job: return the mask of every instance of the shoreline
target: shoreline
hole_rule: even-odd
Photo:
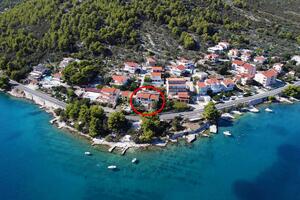
[[[17,98],[29,100],[36,105],[40,106],[39,108],[52,115],[53,119],[50,120],[49,123],[57,128],[62,130],[67,131],[72,134],[82,137],[88,141],[91,146],[96,146],[105,147],[108,152],[112,153],[116,149],[117,152],[121,151],[121,155],[124,155],[128,149],[132,149],[147,150],[152,147],[156,148],[160,148],[165,147],[171,144],[176,144],[183,140],[187,143],[191,143],[200,138],[205,137],[211,138],[210,136],[215,134],[209,133],[209,125],[206,124],[202,126],[197,130],[186,130],[180,133],[174,133],[173,138],[168,137],[160,141],[164,141],[157,143],[157,142],[141,144],[137,144],[132,141],[109,142],[102,138],[94,138],[77,130],[64,122],[59,121],[59,117],[55,113],[53,107],[41,104],[41,102],[36,101],[27,97],[24,92],[19,90],[13,87],[10,91],[3,92]],[[255,105],[261,106],[266,105],[270,105],[275,103],[282,104],[280,103],[292,104],[285,99],[284,100],[275,102],[264,101]],[[242,115],[233,117],[232,121],[239,120]]]

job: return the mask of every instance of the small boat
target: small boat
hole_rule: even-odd
[[[274,111],[269,108],[266,108],[265,111],[268,112],[272,112]]]
[[[117,166],[113,165],[108,166],[107,168],[112,170],[117,169]]]
[[[90,152],[86,151],[88,152],[83,153],[88,156],[92,155],[91,152]]]
[[[231,136],[233,135],[229,132],[231,131],[225,131],[222,133],[226,136]]]
[[[209,137],[209,135],[204,133],[201,135],[204,137]]]
[[[137,163],[138,162],[137,158],[133,158],[131,162],[133,163]]]
[[[258,113],[260,111],[256,108],[254,107],[252,107],[248,110],[253,113]]]

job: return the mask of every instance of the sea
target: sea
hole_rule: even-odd
[[[215,135],[211,138],[202,138],[191,144],[181,143],[145,151],[137,150],[129,150],[125,156],[109,153],[103,149],[91,146],[89,142],[70,133],[58,129],[50,124],[51,116],[29,101],[14,98],[2,93],[0,97],[0,200],[117,200],[185,200],[189,199],[206,200],[300,200],[300,104],[287,105],[281,104],[267,105],[275,112],[271,113],[265,112],[262,105],[260,114],[248,113],[233,122],[221,122],[220,133]],[[221,133],[230,130],[234,137],[226,137]],[[115,171],[106,169],[110,165],[116,165],[119,169]],[[139,161],[136,165],[130,161],[135,157]],[[88,156],[83,154],[88,150],[94,155]]]

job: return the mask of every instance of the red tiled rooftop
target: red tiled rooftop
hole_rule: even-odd
[[[101,89],[101,92],[108,93],[115,93],[119,90],[115,88],[105,87]]]
[[[249,70],[253,70],[254,68],[254,66],[248,63],[246,63],[242,66],[246,69]]]
[[[152,77],[157,76],[161,77],[161,73],[157,72],[152,72],[151,75]]]
[[[183,65],[179,65],[178,67],[177,65],[177,69],[181,70],[182,71],[186,69],[187,68]]]
[[[138,63],[129,61],[130,62],[125,62],[125,64],[131,67],[134,67],[135,68],[139,66],[139,64]]]
[[[232,64],[240,65],[238,66],[242,66],[246,63],[240,60],[234,60],[233,59]]]
[[[263,75],[269,78],[276,76],[277,76],[277,74],[276,70],[272,69],[262,72]]]
[[[121,96],[124,97],[128,97],[133,93],[130,91],[121,91]]]
[[[212,79],[207,79],[205,80],[206,84],[210,85],[215,84],[217,84],[221,82],[216,78],[210,78]]]
[[[190,98],[189,93],[187,92],[179,92],[178,94],[178,98]]]
[[[123,83],[127,81],[127,77],[126,76],[118,75],[113,75],[112,78],[115,82],[122,83]]]
[[[227,86],[231,84],[234,84],[234,81],[231,79],[225,79],[221,82],[223,82],[223,84]]]
[[[203,88],[207,87],[206,86],[205,82],[198,82],[198,87]]]

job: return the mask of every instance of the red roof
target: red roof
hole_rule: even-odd
[[[263,56],[258,56],[253,59],[260,61],[265,61],[267,59]]]
[[[246,69],[249,70],[253,70],[254,68],[254,66],[248,63],[246,63],[242,66]]]
[[[151,75],[152,77],[157,76],[161,77],[161,73],[157,72],[152,72]]]
[[[232,64],[240,65],[238,66],[242,66],[246,63],[240,60],[234,60],[233,59]]]
[[[186,79],[182,78],[167,78],[167,81],[172,82],[186,82]]]
[[[179,65],[178,67],[177,65],[177,69],[181,70],[182,71],[186,69],[187,68],[183,65]]]
[[[190,97],[188,92],[178,92],[178,98],[190,98]]]
[[[198,82],[198,86],[201,88],[205,88],[206,86],[205,82]]]
[[[125,62],[125,65],[127,65],[131,67],[136,68],[140,65],[139,64],[135,62]]]
[[[154,71],[162,71],[164,69],[160,66],[153,66],[152,69]]]
[[[133,93],[130,91],[121,91],[121,96],[124,97],[128,97]]]
[[[273,69],[269,69],[271,70],[268,70],[261,73],[268,78],[276,77],[277,75],[277,71]]]
[[[221,82],[216,78],[210,78],[212,79],[207,79],[205,80],[206,84],[210,85],[215,84],[217,84]]]
[[[114,81],[115,82],[119,83],[123,83],[127,82],[127,77],[126,76],[118,75],[113,75],[112,78]]]
[[[234,81],[231,79],[225,79],[222,81],[224,85],[228,86],[229,85],[234,84]]]
[[[119,90],[115,88],[105,87],[101,89],[101,92],[106,93],[112,93],[112,94],[117,92]]]

